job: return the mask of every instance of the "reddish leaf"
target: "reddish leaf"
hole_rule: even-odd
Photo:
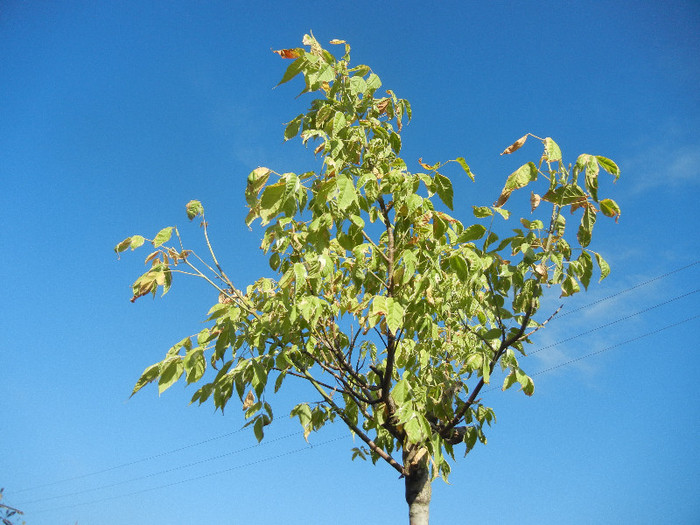
[[[298,49],[284,49],[280,50],[272,50],[272,52],[277,54],[283,58],[288,59],[294,59],[299,58],[300,54]]]
[[[504,150],[501,154],[502,155],[509,154],[514,152],[521,148],[523,146],[527,139],[528,135],[525,135],[519,139],[514,143]]]

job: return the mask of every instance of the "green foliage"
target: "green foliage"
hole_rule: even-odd
[[[580,155],[573,166],[564,164],[562,152],[554,140],[527,134],[502,153],[514,154],[531,136],[544,145],[540,160],[526,162],[508,177],[494,206],[473,206],[474,223],[465,224],[448,213],[454,207],[454,186],[445,169],[454,161],[471,180],[475,178],[464,157],[431,165],[418,160],[422,171],[412,172],[400,156],[402,127],[411,119],[411,105],[388,90],[380,94],[381,80],[367,65],[350,66],[350,48],[344,41],[345,53],[339,60],[308,35],[303,40],[309,47],[275,51],[292,61],[279,84],[303,76],[305,93],[315,93],[307,112],[294,117],[284,128],[285,141],[297,137],[324,160],[318,173],[279,173],[262,166],[249,173],[245,193],[249,226],[259,220],[264,230],[261,247],[277,277],[260,279],[239,291],[220,267],[209,240],[201,202],[187,203],[187,218],[200,217],[212,264],[203,266],[183,248],[177,228],[164,228],[151,240],[135,235],[116,245],[117,254],[150,242],[155,250],[145,259],[150,268],[133,284],[133,299],[161,290],[167,293],[178,264],[210,283],[220,294],[207,316],[211,326],[171,347],[162,361],[145,369],[133,392],[157,382],[160,394],[184,377],[187,383],[199,383],[191,402],[213,402],[222,412],[232,398],[237,398],[259,441],[273,416],[268,400],[290,378],[311,383],[319,397],[302,401],[290,413],[299,420],[306,437],[338,416],[365,444],[353,450],[352,458],[384,459],[404,475],[429,454],[434,476],[448,477],[457,446],[468,452],[478,442],[486,443],[485,428],[495,422],[495,415],[477,396],[499,367],[504,374],[503,390],[517,384],[527,396],[534,394],[534,383],[517,362],[540,325],[536,320],[545,289],[558,286],[563,297],[589,287],[596,263],[602,280],[611,270],[601,255],[589,249],[598,212],[617,219],[621,212],[614,200],[598,198],[600,168],[617,178],[621,172],[615,163],[602,156]],[[493,230],[511,215],[503,206],[516,192],[529,186],[533,216],[504,236]],[[578,214],[580,218],[574,236],[566,227]],[[167,245],[174,233],[180,248]],[[404,465],[393,457],[403,450]]]

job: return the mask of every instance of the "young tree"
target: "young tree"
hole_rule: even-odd
[[[242,289],[222,270],[210,241],[202,203],[193,200],[185,207],[190,220],[200,217],[210,263],[185,247],[175,226],[162,229],[151,241],[137,234],[116,245],[117,254],[150,242],[155,250],[145,259],[150,268],[133,283],[133,299],[170,289],[173,273],[186,273],[204,279],[219,292],[218,301],[208,313],[211,326],[176,343],[160,362],[146,368],[132,392],[156,381],[161,393],[183,377],[187,383],[202,383],[191,399],[201,404],[210,399],[222,411],[232,397],[240,401],[258,441],[273,418],[270,397],[290,378],[310,384],[316,399],[301,400],[290,412],[303,426],[305,436],[339,417],[365,444],[353,450],[353,456],[387,463],[404,477],[411,524],[427,524],[432,480],[439,476],[447,480],[456,450],[467,452],[478,442],[487,443],[483,427],[495,421],[495,413],[478,398],[497,366],[505,372],[504,391],[517,383],[526,395],[534,394],[534,382],[518,365],[533,334],[547,322],[537,318],[544,287],[559,286],[564,297],[589,286],[595,258],[603,279],[611,271],[601,255],[588,249],[598,212],[617,219],[621,210],[612,199],[598,199],[599,168],[619,178],[620,168],[606,157],[584,154],[567,167],[554,140],[527,134],[502,153],[513,154],[530,137],[543,142],[544,152],[537,162],[527,162],[509,176],[494,206],[473,206],[476,222],[466,225],[443,210],[453,208],[453,185],[442,169],[452,162],[473,180],[472,172],[463,158],[430,165],[419,160],[422,172],[410,172],[400,156],[402,127],[411,117],[411,106],[391,91],[379,96],[380,79],[367,65],[350,66],[350,47],[343,41],[330,41],[346,49],[340,60],[323,48],[310,34],[302,42],[309,47],[274,51],[284,58],[293,59],[279,84],[301,75],[305,83],[302,93],[315,93],[309,110],[291,120],[283,133],[286,141],[299,135],[324,160],[319,172],[280,174],[262,166],[252,171],[247,180],[248,226],[258,219],[265,228],[261,246],[278,278],[262,278]],[[512,192],[540,179],[542,189],[529,195],[533,215],[547,208],[544,219],[522,219],[513,233],[502,239],[490,228],[496,215],[508,220],[509,212],[503,208]],[[565,209],[582,214],[575,236],[571,239]],[[209,363],[215,372],[204,377]]]

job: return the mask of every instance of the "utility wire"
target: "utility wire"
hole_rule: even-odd
[[[663,279],[681,271],[685,270],[700,263],[700,259],[689,264],[637,284],[633,286],[592,302],[571,310],[566,311],[557,316],[557,319],[590,307],[619,296],[620,295],[627,293],[641,287],[646,286],[658,280]]]
[[[670,299],[625,316],[599,326],[569,337],[527,353],[528,356],[532,355],[555,346],[592,333],[599,330],[613,325],[639,315],[681,299],[696,293],[700,292],[700,289],[696,289],[692,291]]]
[[[696,315],[677,322],[627,340],[615,344],[568,361],[551,367],[533,374],[533,376],[541,375],[552,371],[561,367],[566,366],[590,357],[594,356],[621,346],[658,333],[696,319],[700,317],[700,314]]]
[[[233,435],[241,432],[243,428],[237,430],[210,438],[175,449],[121,464],[101,470],[88,473],[47,483],[13,491],[13,494],[15,494],[47,487],[62,483],[90,477],[144,462],[152,460],[182,451]]]
[[[654,335],[663,331],[680,325],[698,318],[700,318],[700,314],[698,314],[685,319],[640,335],[608,346],[602,349],[570,360],[548,368],[535,373],[531,374],[532,377],[548,373],[554,370],[574,363],[600,354],[632,342]],[[501,390],[501,387],[493,386],[492,387],[484,391],[484,394],[497,390]]]
[[[133,496],[152,491],[167,488],[174,486],[207,478],[271,461],[287,456],[305,451],[347,438],[345,433],[334,438],[319,443],[315,445],[309,445],[279,454],[225,469],[178,481],[145,489],[134,491],[130,493],[122,494],[91,501],[64,506],[45,509],[33,512],[32,514],[37,514],[99,503],[116,499]]]
[[[297,431],[283,436],[268,440],[246,447],[234,450],[220,455],[214,456],[183,465],[156,472],[138,477],[120,481],[111,484],[94,487],[70,493],[22,502],[18,502],[18,505],[23,506],[42,502],[57,499],[88,493],[146,479],[180,470],[243,452],[260,447],[298,435],[302,435],[303,431]]]

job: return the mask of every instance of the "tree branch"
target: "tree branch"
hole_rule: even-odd
[[[520,339],[525,331],[531,316],[534,312],[534,308],[530,307],[527,311],[517,333],[502,342],[498,350],[495,354],[489,366],[490,373],[492,372],[495,366],[507,349],[509,347]],[[458,410],[456,415],[443,427],[442,431],[447,432],[453,429],[462,419],[469,408],[473,405],[485,383],[482,377],[463,406]]]

